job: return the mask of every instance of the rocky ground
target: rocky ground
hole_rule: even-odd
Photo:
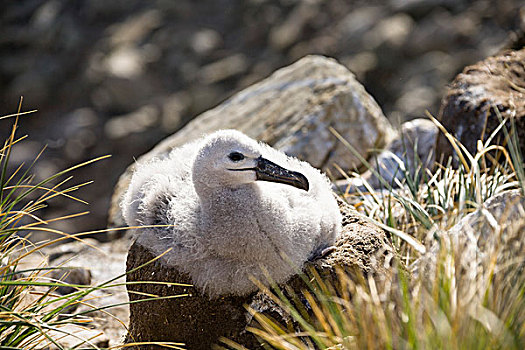
[[[101,1],[30,0],[2,2],[0,14],[0,115],[16,112],[19,96],[24,95],[24,110],[39,109],[39,113],[22,119],[20,134],[29,134],[29,141],[20,144],[12,158],[13,165],[32,160],[44,144],[49,146],[34,171],[40,179],[68,166],[102,154],[112,154],[113,158],[75,173],[75,183],[94,179],[96,183],[78,195],[90,202],[90,216],[58,225],[62,229],[72,232],[105,226],[111,192],[119,176],[132,161],[170,133],[179,129],[191,119],[243,88],[307,54],[314,53],[332,56],[351,69],[376,99],[392,122],[421,116],[426,108],[435,114],[447,83],[465,66],[496,52],[506,45],[512,31],[523,29],[524,8],[521,0],[484,1],[448,0],[373,1],[311,0],[215,0],[141,1],[135,0]],[[47,216],[87,210],[85,206],[69,202],[56,202]],[[4,136],[11,121],[1,119],[0,136]]]
[[[358,89],[350,88],[348,94],[335,94],[337,98],[318,100],[307,94],[313,92],[315,98],[339,91],[335,86],[351,86],[329,80],[298,87],[304,90],[299,94],[296,86],[274,84],[276,76],[260,84],[254,83],[311,52],[332,56],[352,70],[372,95],[392,123],[422,116],[425,109],[437,114],[441,97],[451,81],[463,91],[484,91],[483,102],[494,95],[490,89],[478,89],[476,84],[453,77],[466,66],[482,59],[508,45],[512,32],[525,29],[525,4],[517,0],[498,1],[398,0],[382,1],[296,1],[292,0],[210,1],[151,1],[78,2],[30,0],[5,2],[0,13],[0,82],[0,115],[15,112],[19,95],[24,95],[24,110],[37,108],[40,112],[22,119],[19,134],[29,134],[30,138],[16,147],[11,160],[14,166],[30,162],[44,144],[49,146],[34,170],[38,180],[66,167],[102,154],[113,154],[113,158],[75,173],[74,183],[93,180],[97,183],[77,194],[91,203],[89,208],[73,202],[55,201],[41,216],[48,219],[58,215],[89,209],[92,215],[55,225],[71,233],[105,226],[111,194],[119,176],[134,159],[177,130],[183,131],[168,140],[186,139],[202,128],[216,127],[205,118],[190,120],[205,110],[218,121],[222,111],[238,111],[227,114],[233,121],[244,116],[236,98],[219,108],[209,109],[249,85],[269,101],[250,109],[249,116],[264,115],[274,102],[290,113],[279,113],[287,135],[297,131],[293,126],[309,129],[308,119],[297,123],[290,115],[312,114],[308,106],[323,106],[332,126],[333,115],[340,115],[338,108],[351,115],[358,114],[362,97],[350,98]],[[68,243],[45,252],[48,264],[89,268],[91,283],[96,285],[124,273],[126,255],[131,242],[126,238],[105,243],[90,241],[97,249],[78,243]],[[126,331],[118,321],[101,313],[96,315],[95,331],[104,330],[100,345],[118,345]],[[98,306],[127,301],[123,285],[109,290],[98,291],[93,303]],[[504,86],[512,102],[523,90],[523,65],[516,58],[518,69],[513,69],[511,78],[501,74],[512,87]],[[271,88],[260,89],[265,84],[294,96],[305,96],[306,103],[291,104],[271,95]],[[262,116],[257,124],[246,122],[247,132],[265,131],[257,138],[270,137],[266,125]],[[129,316],[128,307],[123,306],[109,310],[126,324]],[[464,75],[480,71],[489,66],[484,61],[465,69]],[[403,136],[425,126],[415,122],[404,124]],[[5,136],[11,120],[0,120],[0,136]],[[418,151],[425,155],[435,148],[430,145],[418,145]],[[390,153],[399,157],[399,142],[390,144]],[[109,236],[98,234],[97,239],[108,240]],[[355,127],[360,134],[364,123]],[[382,116],[385,129],[390,124]]]
[[[383,135],[391,133],[389,128],[379,129],[378,125],[389,124],[378,106],[366,105],[370,98],[346,68],[325,57],[309,56],[292,65],[276,71],[271,77],[249,87],[223,103],[196,118],[178,132],[164,140],[151,151],[139,158],[138,162],[155,157],[165,157],[167,150],[187,141],[200,132],[215,130],[219,121],[227,125],[232,123],[248,134],[294,153],[306,149],[318,149],[314,145],[324,139],[323,131],[330,125],[350,133],[346,137],[355,141],[365,134]],[[252,319],[246,315],[245,304],[261,312],[284,316],[283,324],[289,321],[285,313],[257,294],[237,297],[223,296],[213,301],[199,290],[181,286],[147,284],[128,286],[130,301],[140,300],[142,293],[167,296],[190,292],[191,297],[170,299],[113,308],[112,312],[123,321],[129,320],[128,340],[185,340],[190,348],[207,349],[224,335],[252,348],[259,348],[259,343],[243,330]],[[496,106],[500,114],[513,116],[518,129],[522,130],[524,108],[521,102],[525,84],[523,49],[491,57],[467,67],[455,79],[441,106],[440,119],[445,122],[455,119],[449,130],[467,146],[474,144],[471,138],[479,138],[462,131],[485,129],[489,135],[500,124],[489,106]],[[91,242],[98,250],[78,241],[53,248],[47,252],[49,263],[89,267],[92,284],[96,285],[123,273],[127,251],[127,281],[158,281],[192,283],[191,277],[180,272],[179,267],[170,263],[170,258],[161,258],[153,264],[135,271],[137,267],[155,258],[150,245],[158,239],[143,240],[148,233],[139,229],[138,238],[129,250],[130,235],[104,243]],[[500,237],[504,243],[500,264],[523,253],[522,234],[523,201],[519,191],[511,191],[493,197],[485,203],[495,220],[488,222],[482,209],[466,216],[444,236],[461,246],[461,259],[483,265],[484,261],[473,259],[479,255],[479,247],[498,246]],[[313,264],[323,277],[335,276],[335,267],[344,267],[351,277],[355,271],[385,279],[388,274],[395,251],[381,228],[358,217],[355,209],[340,202],[340,208],[343,215],[343,235],[338,241],[334,252]],[[403,159],[404,166],[414,177],[419,159],[423,160],[422,165],[430,169],[444,151],[436,143],[438,128],[431,120],[419,118],[401,124],[401,133],[392,132],[393,139],[375,161],[389,184],[394,176],[400,181],[405,181],[404,172],[400,172],[398,160]],[[411,239],[411,245],[422,255],[410,268],[411,272],[434,276],[435,261],[443,240],[432,239],[422,244]],[[97,316],[94,332],[102,331],[104,336],[96,339],[105,343],[118,344],[126,333],[125,328],[113,319],[101,314]],[[109,290],[100,290],[96,306],[127,302],[124,286]],[[114,201],[110,211],[110,221],[117,225],[124,225],[118,201]],[[121,195],[129,181],[131,166],[120,179],[114,193]],[[369,169],[363,176],[378,192],[383,186]],[[443,106],[456,105],[449,96],[459,101],[461,119]],[[344,179],[340,187],[345,193],[360,184]],[[316,115],[315,123],[308,123],[309,118],[295,119],[304,115]],[[90,275],[82,267],[72,278]],[[501,234],[489,234],[494,228],[488,223],[499,225]],[[330,172],[330,164],[315,164]],[[291,279],[288,284],[294,288],[302,288]],[[346,129],[340,119],[354,127]],[[302,156],[312,162],[311,153]],[[321,91],[324,99],[314,99]],[[261,100],[266,102],[265,108],[260,107]],[[260,125],[271,125],[270,131]],[[321,142],[323,150],[330,147]],[[502,61],[504,68],[497,71]],[[471,239],[478,234],[482,239]],[[487,70],[492,71],[478,79]],[[274,133],[282,128],[284,133]],[[283,107],[288,113],[280,112]],[[341,158],[349,159],[344,153]]]

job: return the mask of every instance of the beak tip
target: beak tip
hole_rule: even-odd
[[[304,176],[305,175],[299,174],[301,175],[300,180],[299,179],[300,185],[297,187],[304,190],[307,192],[308,192],[310,187],[308,179]]]
[[[255,167],[256,172],[257,180],[261,180],[273,182],[277,182],[285,184],[304,190],[308,192],[310,187],[308,179],[302,174],[298,172],[285,169],[278,165],[264,158],[259,157],[257,166]]]

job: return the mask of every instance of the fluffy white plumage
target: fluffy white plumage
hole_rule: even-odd
[[[267,280],[263,270],[267,270],[274,281],[281,284],[298,271],[311,256],[334,243],[341,230],[341,217],[328,179],[309,164],[290,157],[237,131],[221,130],[173,150],[166,159],[159,159],[138,165],[122,203],[123,214],[128,225],[174,225],[169,227],[138,229],[137,241],[157,255],[174,248],[161,259],[165,265],[174,266],[191,276],[193,283],[213,297],[227,294],[244,295],[257,289],[250,279],[251,275],[263,283]],[[264,172],[274,174],[277,178],[265,178]],[[274,162],[282,167],[276,170]]]

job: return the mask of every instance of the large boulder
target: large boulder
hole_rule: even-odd
[[[394,136],[395,132],[377,104],[351,72],[334,60],[320,56],[308,56],[293,64],[277,71],[268,78],[240,92],[220,105],[198,116],[179,131],[158,144],[154,149],[140,158],[140,162],[153,157],[163,157],[172,149],[213,131],[230,128],[239,130],[251,137],[264,142],[288,154],[309,162],[313,166],[330,172],[336,176],[340,175],[334,168],[335,163],[344,170],[352,170],[362,164],[330,131],[331,126],[354,146],[363,157],[369,158],[371,150],[384,147]],[[110,226],[124,226],[119,205],[121,197],[128,185],[134,168],[132,164],[121,177],[115,189],[110,212]]]
[[[462,143],[471,154],[476,153],[478,139],[486,140],[500,123],[498,113],[504,118],[509,117],[514,119],[518,136],[520,140],[519,146],[523,155],[525,152],[525,48],[518,51],[509,51],[482,61],[467,67],[454,80],[442,101],[439,118],[444,127]],[[445,161],[454,154],[452,146],[444,135],[439,134],[436,144],[436,159]]]
[[[211,349],[224,336],[250,349],[258,349],[263,347],[259,340],[245,329],[249,326],[256,326],[253,318],[247,310],[246,306],[270,316],[283,324],[291,323],[289,315],[262,292],[241,296],[224,295],[213,299],[194,287],[159,284],[127,284],[130,301],[130,321],[127,342],[161,341],[168,342],[184,342],[189,349]],[[340,207],[344,217],[343,224],[343,235],[336,244],[336,250],[324,258],[305,264],[305,269],[312,266],[324,280],[335,281],[337,277],[337,268],[343,268],[350,276],[382,274],[391,268],[395,251],[383,230],[359,217],[353,208],[341,202]],[[161,258],[141,268],[138,267],[154,259],[155,255],[147,247],[135,242],[130,249],[127,260],[128,282],[151,281],[190,284],[192,279]],[[298,293],[306,288],[300,276],[295,276],[286,284]],[[180,297],[153,301],[135,302],[152,294],[163,297],[186,294]],[[140,349],[161,349],[157,346],[141,346]]]

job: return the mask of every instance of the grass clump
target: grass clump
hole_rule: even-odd
[[[350,195],[361,213],[391,233],[393,243],[399,253],[398,262],[407,268],[393,268],[384,275],[353,278],[341,272],[335,285],[327,284],[315,274],[309,276],[310,287],[297,295],[290,296],[275,287],[268,295],[291,315],[295,326],[292,330],[264,315],[252,312],[261,326],[250,330],[270,347],[278,349],[483,349],[525,349],[525,210],[523,164],[513,123],[507,130],[505,119],[485,142],[478,142],[477,154],[471,154],[430,116],[456,149],[460,161],[457,168],[438,166],[433,172],[421,166],[414,171],[401,167],[405,178],[394,186],[383,181],[383,191],[377,191],[368,186],[369,191]],[[502,133],[505,147],[492,144],[498,133]]]
[[[78,338],[78,345],[95,346],[92,339],[83,339],[75,334],[86,328],[92,320],[85,314],[70,314],[69,311],[77,307],[90,292],[89,286],[67,284],[53,278],[53,271],[59,269],[47,266],[41,250],[47,246],[68,239],[81,240],[82,234],[72,235],[50,228],[50,223],[81,215],[82,213],[51,219],[39,218],[39,213],[50,199],[61,196],[74,200],[82,201],[69,194],[87,184],[64,186],[72,177],[63,178],[73,170],[105,158],[101,157],[67,169],[35,184],[34,177],[30,173],[33,166],[42,153],[38,154],[34,162],[25,168],[23,163],[10,173],[10,157],[14,146],[26,137],[16,137],[19,114],[15,116],[11,131],[0,151],[0,313],[0,347],[7,349],[38,349],[51,347],[62,349],[61,341],[66,337]],[[29,240],[31,233],[38,231],[57,235],[58,239],[34,244]],[[75,292],[64,296],[56,292],[59,287],[73,287]],[[64,269],[64,275],[69,273]]]
[[[124,305],[129,302],[116,304],[92,303],[101,296],[96,291],[105,290],[109,296],[114,292],[113,288],[121,286],[126,283],[117,281],[125,276],[125,273],[93,286],[67,283],[59,276],[68,276],[70,269],[60,266],[49,266],[43,251],[46,247],[69,240],[77,240],[89,245],[82,237],[108,231],[101,230],[71,234],[51,228],[50,223],[73,218],[87,213],[77,213],[55,218],[44,218],[39,215],[50,200],[56,197],[61,197],[85,203],[71,193],[89,183],[67,186],[72,177],[70,172],[109,157],[103,156],[71,167],[36,183],[31,171],[43,151],[38,154],[31,165],[22,164],[11,170],[10,159],[14,147],[26,137],[16,137],[19,116],[32,112],[19,113],[1,118],[14,118],[11,130],[4,144],[0,148],[0,349],[100,349],[99,337],[104,333],[94,329],[96,318],[103,314],[107,317],[114,317],[107,310],[113,307]],[[181,349],[182,343],[132,343],[113,346],[115,348],[156,344],[168,348]],[[38,231],[48,233],[57,238],[34,243],[30,240],[31,234]],[[148,295],[141,301],[158,300],[158,296]],[[69,289],[68,295],[60,292],[63,288]]]

